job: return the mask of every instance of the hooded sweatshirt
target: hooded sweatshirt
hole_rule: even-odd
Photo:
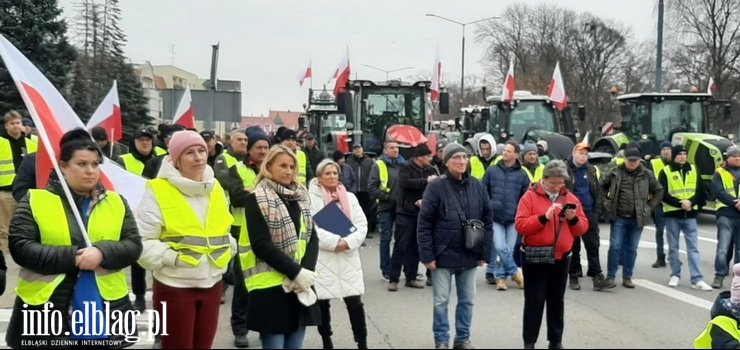
[[[226,268],[217,268],[204,253],[197,267],[185,267],[177,265],[178,253],[160,239],[164,226],[164,221],[160,207],[151,188],[147,188],[137,209],[136,219],[142,239],[143,249],[139,262],[145,268],[152,271],[153,277],[158,281],[168,286],[178,288],[210,288],[222,279],[222,275],[226,272]],[[228,202],[220,203],[210,203],[210,192],[216,190],[224,191],[215,179],[213,171],[210,166],[206,166],[203,181],[198,182],[185,178],[173,165],[167,155],[162,162],[158,177],[167,180],[176,187],[185,198],[193,212],[197,215],[201,222],[205,222],[209,205],[223,205],[228,207]],[[228,232],[224,232],[229,238],[233,256],[237,251],[236,241]]]

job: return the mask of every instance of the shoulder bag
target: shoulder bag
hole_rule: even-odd
[[[456,208],[461,221],[465,238],[465,247],[476,252],[482,252],[483,241],[485,236],[485,225],[481,220],[475,219],[467,219],[462,207],[459,202],[457,195],[452,188],[451,184],[445,179],[445,186],[452,202]]]

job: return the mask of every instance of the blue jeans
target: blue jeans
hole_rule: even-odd
[[[642,228],[637,226],[637,222],[635,218],[630,218],[618,217],[611,223],[610,232],[610,246],[608,251],[607,272],[607,277],[614,279],[621,260],[622,268],[622,278],[632,278],[634,266],[637,254],[637,250],[642,232]]]
[[[683,219],[666,217],[665,221],[667,232],[667,238],[669,246],[668,262],[671,268],[671,276],[681,277],[681,267],[682,263],[679,257],[679,241],[681,232],[683,232],[690,271],[691,284],[695,283],[702,279],[700,267],[700,256],[698,248],[698,238],[696,218],[687,218]]]
[[[515,229],[514,223],[507,225],[503,225],[499,223],[493,222],[494,244],[494,248],[491,254],[491,264],[488,265],[486,272],[494,274],[495,279],[500,279],[515,275],[518,269],[513,256],[518,234]],[[500,263],[495,264],[497,255],[500,259]]]
[[[384,276],[389,276],[391,269],[391,252],[390,247],[393,234],[393,226],[395,219],[395,212],[389,211],[380,211],[378,214],[378,222],[380,226],[380,265],[381,271]]]
[[[294,333],[288,334],[280,334],[260,333],[260,338],[262,345],[262,349],[300,349],[302,348],[305,336],[305,326],[300,326]]]
[[[476,283],[475,278],[476,272],[476,268],[462,268],[456,269],[438,268],[432,271],[433,293],[433,331],[435,343],[441,343],[448,344],[450,336],[449,331],[448,306],[450,298],[452,276],[455,276],[456,291],[458,300],[456,305],[455,320],[456,333],[454,343],[462,343],[469,339],[472,319],[474,300],[476,292]]]
[[[715,275],[719,277],[724,277],[729,274],[728,263],[728,259],[730,255],[730,251],[733,241],[734,243],[734,262],[736,263],[740,262],[740,220],[734,219],[724,216],[717,216],[717,220],[716,222],[718,231],[717,236],[718,242],[717,244],[714,265],[715,271]]]
[[[656,251],[658,258],[665,256],[664,247],[664,235],[665,221],[662,204],[660,204],[655,208],[653,217],[656,231],[655,233]]]

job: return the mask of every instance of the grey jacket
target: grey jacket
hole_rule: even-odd
[[[653,223],[652,214],[655,207],[661,202],[663,194],[663,188],[652,173],[646,167],[641,164],[637,171],[634,187],[636,219],[638,227],[642,227]],[[602,214],[602,218],[608,221],[613,221],[616,219],[617,197],[624,176],[628,176],[624,164],[618,166],[615,170],[602,178],[601,183],[602,192],[605,198],[602,202],[604,207]]]

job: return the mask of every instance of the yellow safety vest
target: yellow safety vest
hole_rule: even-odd
[[[716,169],[716,173],[719,174],[720,178],[721,178],[724,190],[733,198],[737,198],[737,192],[735,186],[735,179],[732,173],[726,169],[722,167]],[[726,205],[720,201],[718,199],[715,203],[715,208],[718,210],[723,207],[726,207]]]
[[[154,152],[155,156],[159,156],[168,154],[168,151],[158,146],[155,146],[154,148]]]
[[[205,224],[201,222],[198,216],[191,208],[189,204],[177,188],[164,179],[155,179],[148,181],[147,186],[151,188],[160,207],[164,221],[164,229],[159,239],[166,243],[174,250],[179,253],[178,260],[192,266],[198,266],[203,255],[207,255],[216,267],[225,269],[231,257],[231,250],[229,240],[229,233],[233,220],[226,205],[226,198],[221,185],[217,181],[210,195]]]
[[[228,153],[225,152],[218,156],[223,158],[228,170],[235,166],[238,174],[242,181],[244,188],[249,188],[250,173],[255,173],[244,164],[244,163]],[[232,226],[240,226],[240,234],[246,234],[245,221],[245,212],[243,207],[232,207],[230,208],[231,214],[234,219]]]
[[[473,177],[479,180],[480,180],[484,177],[486,170],[483,165],[482,161],[476,156],[475,156],[470,159],[471,175]],[[489,167],[493,166],[495,161],[495,158],[489,165]]]
[[[539,182],[543,175],[544,169],[544,165],[540,164],[536,167],[534,175],[531,172],[526,166],[522,166],[523,171],[525,172],[530,180],[531,183],[534,183]]]
[[[695,195],[697,180],[697,174],[693,167],[689,163],[690,169],[686,174],[685,178],[683,180],[679,171],[672,171],[670,167],[664,167],[662,171],[666,174],[668,188],[667,191],[670,195],[679,199],[679,200],[688,199]],[[663,205],[663,211],[668,212],[681,210],[683,209],[669,205],[664,202]],[[698,206],[694,204],[694,209],[698,211]]]
[[[123,155],[120,157],[124,164],[125,169],[130,172],[137,175],[141,176],[145,167],[145,163],[135,158],[132,154],[128,153]]]
[[[658,159],[651,159],[651,163],[653,170],[655,176],[657,180],[661,171],[665,166],[665,164],[661,158],[656,158]]]
[[[0,137],[0,187],[12,185],[14,179],[16,175],[16,171],[10,142],[6,137]],[[37,148],[37,144],[31,139],[24,137],[26,148],[26,154],[36,153]]]
[[[694,341],[694,349],[712,349],[711,329],[714,324],[719,327],[734,338],[735,340],[740,342],[740,330],[738,330],[738,323],[733,319],[726,316],[717,316],[709,322],[707,326]]]
[[[380,190],[387,193],[390,192],[390,188],[388,186],[389,177],[388,170],[386,164],[383,160],[377,159],[376,163],[378,167],[380,184]]]
[[[61,197],[46,190],[32,189],[29,192],[29,203],[35,220],[39,228],[41,244],[49,246],[71,246],[72,242],[69,225]],[[94,205],[87,224],[87,230],[91,242],[106,241],[119,241],[125,214],[125,207],[121,198],[117,193],[108,191],[105,198]],[[48,301],[55,290],[65,278],[67,274],[44,275],[22,268],[19,281],[15,290],[18,296],[26,303],[30,305],[40,305]],[[102,273],[96,272],[96,283],[103,299],[110,301],[120,299],[128,295],[128,287],[125,273],[119,268],[118,270],[106,270]]]
[[[240,236],[238,241],[240,265],[242,267],[246,289],[250,291],[269,288],[281,285],[286,276],[271,267],[261,259],[257,258],[251,248],[251,244],[247,233]],[[301,215],[300,230],[297,244],[297,248],[293,257],[294,261],[299,264],[305,254],[307,245],[308,229],[304,222],[303,215]]]
[[[308,166],[306,154],[302,150],[298,149],[295,151],[298,162],[297,166],[298,174],[298,181],[305,186],[307,183],[307,166]]]

